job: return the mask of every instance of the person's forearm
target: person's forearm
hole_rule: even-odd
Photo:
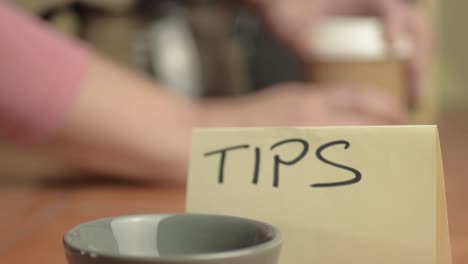
[[[38,151],[42,154],[50,154],[69,163],[82,168],[101,171],[105,173],[154,179],[171,177],[182,179],[185,173],[192,117],[194,107],[188,102],[165,91],[152,82],[92,54],[81,44],[52,31],[48,26],[36,18],[22,13],[6,3],[0,3],[0,31],[3,37],[0,46],[0,138],[20,144]]]
[[[81,80],[88,66],[89,59],[86,47],[79,43],[54,32],[39,20],[32,16],[21,13],[8,3],[0,1],[0,138],[20,144],[30,145],[39,142],[48,136],[50,132],[60,125],[63,120],[63,114],[67,112],[79,88]]]
[[[191,128],[196,114],[192,103],[174,95],[141,76],[117,66],[104,59],[94,56],[92,60],[88,73],[82,85],[79,96],[64,124],[50,140],[41,146],[42,150],[82,168],[101,171],[105,173],[156,180],[183,180],[185,176],[190,139]]]

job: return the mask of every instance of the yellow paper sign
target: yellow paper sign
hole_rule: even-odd
[[[279,264],[325,263],[330,264],[354,263],[405,264],[452,264],[447,219],[443,171],[437,130],[436,126],[403,126],[396,127],[269,128],[231,129],[197,129],[193,134],[191,162],[187,198],[187,212],[224,214],[252,218],[267,222],[279,227],[283,234],[284,242]]]

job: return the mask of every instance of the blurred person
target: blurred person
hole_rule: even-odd
[[[376,92],[354,90],[342,83],[326,89],[310,89],[309,85],[300,83],[280,84],[255,94],[226,99],[190,100],[173,94],[169,90],[137,73],[121,67],[98,55],[83,44],[66,38],[52,31],[39,21],[19,12],[3,2],[0,6],[0,133],[1,138],[26,146],[33,151],[58,158],[76,167],[132,178],[181,182],[185,180],[189,155],[191,128],[197,127],[288,126],[365,125],[401,124],[405,118],[402,109],[388,97]],[[255,9],[278,38],[295,50],[299,55],[303,53],[306,39],[302,30],[307,23],[313,25],[315,19],[334,13],[350,13],[365,12],[380,16],[387,22],[390,38],[396,32],[409,28],[392,25],[396,22],[387,18],[402,12],[388,3],[402,4],[392,0],[317,0],[313,1],[289,0],[267,1],[251,0],[247,3]],[[419,66],[423,61],[422,57],[414,57],[415,64]],[[419,71],[414,70],[415,79],[421,78]]]
[[[288,0],[277,0],[273,1],[267,0],[244,0],[255,8],[274,35],[294,51],[299,57],[306,58],[310,52],[311,40],[311,33],[319,24],[321,19],[328,16],[376,16],[382,20],[386,39],[389,45],[403,35],[408,35],[413,43],[415,48],[407,66],[409,79],[409,97],[411,105],[417,105],[424,94],[425,83],[426,79],[424,75],[430,64],[430,55],[432,51],[433,37],[430,28],[422,14],[415,9],[414,0]]]

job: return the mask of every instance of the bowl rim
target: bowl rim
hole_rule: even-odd
[[[66,254],[77,255],[84,258],[94,259],[98,258],[116,260],[128,260],[140,262],[147,262],[157,260],[163,262],[183,262],[201,260],[211,260],[237,258],[249,255],[257,255],[274,249],[281,246],[283,241],[281,232],[273,225],[257,220],[241,217],[227,215],[217,214],[191,213],[145,213],[141,214],[119,215],[95,219],[78,224],[68,230],[63,236],[62,240],[64,249]],[[251,223],[265,228],[272,234],[272,238],[259,244],[243,248],[213,253],[208,253],[190,254],[178,256],[142,256],[120,255],[107,252],[101,252],[85,248],[81,248],[75,245],[67,239],[70,233],[84,226],[100,221],[111,221],[115,219],[126,218],[137,218],[157,216],[164,216],[162,215],[173,216],[203,216],[225,218],[238,220]]]

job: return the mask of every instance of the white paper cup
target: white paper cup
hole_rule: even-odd
[[[307,79],[312,82],[321,83],[342,83],[355,84],[352,86],[373,89],[379,89],[393,97],[404,105],[408,104],[406,61],[412,51],[412,46],[407,37],[402,36],[393,43],[387,43],[383,26],[380,20],[370,17],[331,17],[323,21],[312,35],[306,72]]]

